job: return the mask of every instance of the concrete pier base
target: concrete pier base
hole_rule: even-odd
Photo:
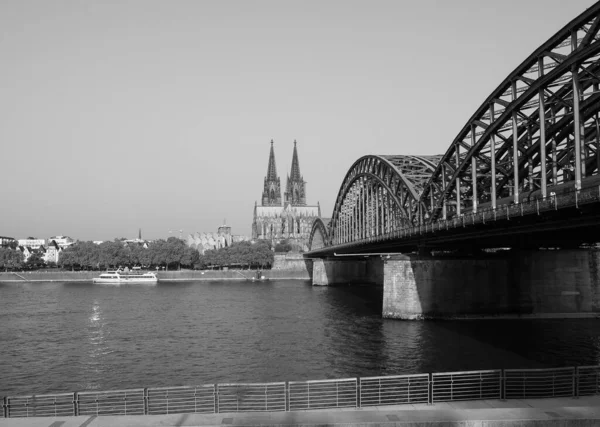
[[[313,259],[312,282],[314,286],[348,285],[359,284],[383,284],[383,263],[379,257],[373,258],[351,259],[338,258]]]
[[[487,317],[511,318],[526,317],[542,318],[577,317],[600,317],[600,251],[577,249],[573,250],[552,250],[512,251],[499,255],[480,254],[474,257],[460,259],[438,258],[423,258],[416,255],[399,255],[384,260],[383,271],[384,280],[383,317],[402,319],[417,319]]]

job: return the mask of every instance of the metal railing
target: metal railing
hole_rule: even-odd
[[[576,379],[574,366],[565,368],[545,369],[510,369],[504,370],[504,386],[506,399],[537,398],[562,397],[576,396]]]
[[[76,406],[75,401],[76,397],[76,393],[61,393],[59,394],[48,394],[29,396],[7,397],[4,400],[5,409],[4,412],[6,418],[29,417],[60,416],[69,416],[76,415],[75,410]]]
[[[600,366],[581,366],[576,368],[577,390],[577,395],[582,396],[600,394]]]
[[[521,369],[489,370],[339,379],[265,383],[221,384],[108,391],[92,391],[10,397],[1,400],[4,418],[88,415],[147,415],[185,413],[222,413],[264,411],[288,411],[381,406],[483,399],[517,399],[584,396],[600,394],[600,365],[546,369]]]
[[[142,415],[147,413],[146,403],[147,399],[145,389],[132,389],[128,390],[104,391],[92,391],[80,392],[76,394],[76,415]]]
[[[187,413],[213,413],[218,412],[216,409],[216,391],[214,385],[207,385],[203,386],[188,386],[174,387],[154,388],[146,389],[146,413],[151,415],[158,414]]]
[[[433,373],[431,379],[431,403],[437,402],[463,400],[502,399],[502,370],[485,370],[483,371],[449,372],[443,373]]]
[[[218,412],[241,412],[264,411],[286,411],[286,385],[284,381],[277,383],[257,383],[235,384],[217,384],[217,404]]]
[[[374,406],[394,405],[416,403],[429,403],[429,374],[417,374],[413,375],[388,376],[360,378],[360,401],[361,407]]]
[[[357,378],[350,378],[346,379],[319,380],[288,382],[289,411],[301,410],[352,407],[359,407],[357,388]]]
[[[470,207],[465,207],[461,215],[454,213],[448,213],[447,219],[439,219],[434,222],[417,225],[386,232],[365,237],[357,238],[345,243],[337,243],[314,250],[317,251],[324,250],[329,248],[344,249],[366,244],[407,238],[456,229],[489,222],[533,215],[565,208],[578,208],[582,206],[600,202],[600,186],[590,186],[580,190],[559,194],[550,194],[544,199],[539,198],[530,200],[522,200],[516,204],[512,203],[499,205],[495,208],[477,208],[475,212]]]

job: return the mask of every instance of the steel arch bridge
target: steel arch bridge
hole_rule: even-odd
[[[570,22],[524,60],[485,100],[450,143],[445,154],[437,156],[364,156],[356,161],[345,176],[337,196],[331,220],[326,227],[321,223],[313,227],[309,244],[312,251],[325,247],[341,247],[372,242],[384,238],[399,239],[418,228],[420,233],[459,220],[464,224],[465,217],[486,221],[486,212],[504,212],[507,220],[517,205],[522,213],[535,199],[538,212],[550,203],[558,210],[557,197],[569,193],[578,201],[578,195],[599,184],[600,154],[600,1]]]

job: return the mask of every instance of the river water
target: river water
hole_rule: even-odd
[[[0,284],[0,396],[80,391],[220,383],[286,381],[464,370],[508,368],[533,368],[600,364],[600,320],[525,320],[413,321],[386,320],[381,318],[382,287],[313,287],[306,281],[220,282],[162,282],[155,286],[105,286],[88,283],[54,283]]]

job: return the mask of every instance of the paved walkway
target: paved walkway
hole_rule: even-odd
[[[407,405],[352,409],[287,412],[235,413],[223,414],[184,414],[133,416],[110,416],[46,417],[22,419],[0,419],[0,427],[17,427],[21,426],[42,427],[111,427],[220,426],[323,426],[327,425],[360,427],[426,426],[431,427],[453,426],[470,427],[483,426],[487,427],[526,426],[575,426],[579,427],[600,426],[600,396],[591,396],[574,399],[570,398],[512,400],[504,401],[496,400],[438,403],[434,405]]]

